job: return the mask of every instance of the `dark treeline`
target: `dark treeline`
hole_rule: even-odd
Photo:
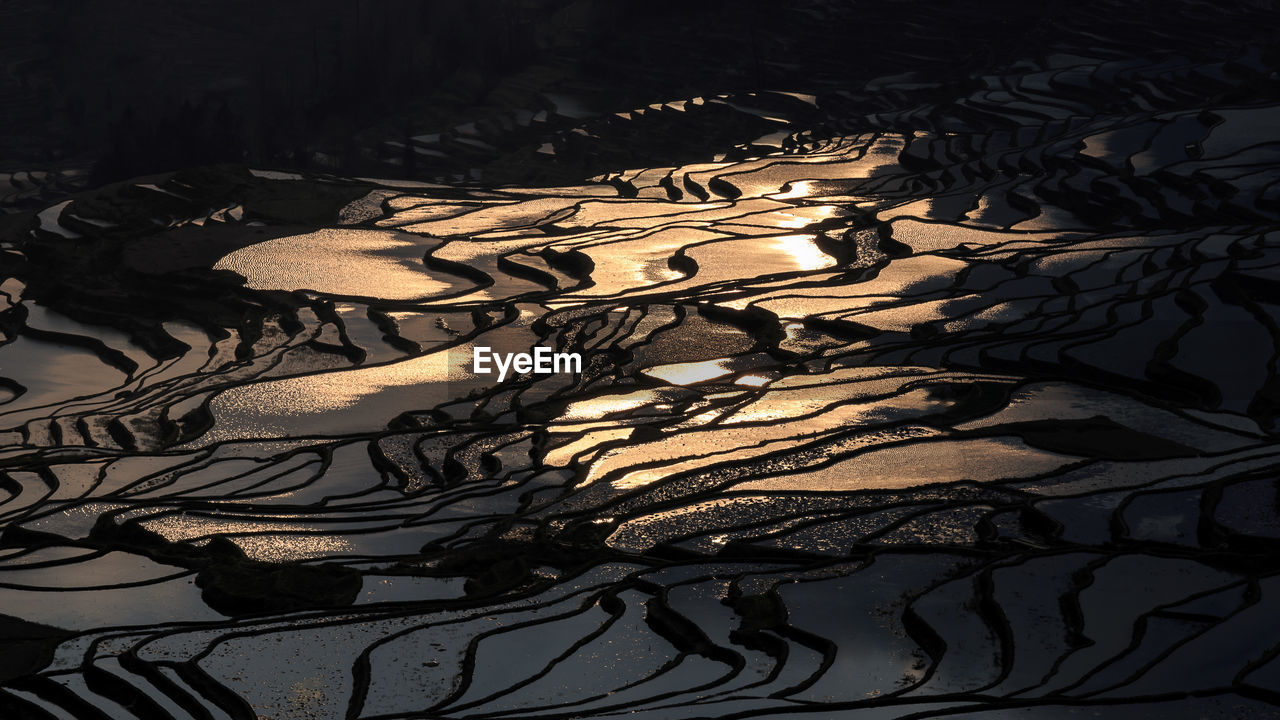
[[[445,116],[483,100],[495,77],[537,61],[545,51],[585,44],[590,17],[575,25],[573,10],[545,0],[502,0],[495,2],[388,0],[281,0],[269,3],[237,0],[216,3],[176,4],[153,0],[125,3],[53,0],[43,4],[0,2],[0,24],[23,42],[6,43],[0,52],[17,71],[0,84],[7,111],[0,121],[0,162],[15,167],[89,159],[99,181],[211,161],[243,161],[282,165],[306,165],[313,150],[323,148],[344,163],[358,132],[400,115]]]
[[[870,78],[913,71],[952,86],[977,83],[984,69],[1088,37],[1098,20],[1089,2],[1034,4],[1012,2],[771,2],[612,2],[605,0],[288,0],[199,3],[0,0],[0,61],[12,70],[0,79],[0,170],[91,168],[93,184],[204,163],[235,162],[283,168],[317,167],[340,172],[389,172],[424,178],[484,166],[489,179],[537,181],[554,178],[529,168],[547,158],[533,153],[552,133],[567,129],[564,119],[509,133],[486,158],[455,161],[409,150],[410,138],[517,111],[549,109],[548,94],[571,95],[599,118],[664,100],[765,88],[812,92],[860,88]],[[1178,38],[1218,33],[1215,8],[1188,3],[1176,11],[1161,1],[1104,4],[1109,24],[1132,26],[1128,46],[1096,49],[1103,53],[1179,52]],[[653,126],[647,139],[630,134],[607,138],[611,163],[679,149],[664,162],[693,161],[713,143],[674,141],[669,128]],[[562,147],[555,160],[566,178],[602,170],[598,148]],[[1222,41],[1244,43],[1238,21]],[[710,120],[695,132],[720,132]]]

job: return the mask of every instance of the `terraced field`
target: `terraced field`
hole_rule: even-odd
[[[932,103],[946,89],[903,74],[867,85],[877,107],[853,93],[766,91],[681,99],[582,123],[542,149],[551,157],[583,139],[658,120],[696,128],[711,112],[770,130],[698,164],[625,168],[562,187],[390,181],[216,166],[116,184],[4,219],[0,279],[0,715],[6,718],[860,718],[1277,717],[1280,681],[1280,443],[1280,162],[1274,57],[1250,45],[1215,60],[1049,54]],[[538,345],[584,356],[581,374],[490,376],[470,372],[474,346],[523,353]]]

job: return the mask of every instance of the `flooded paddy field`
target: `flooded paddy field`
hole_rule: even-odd
[[[725,113],[769,130],[698,161],[627,165],[561,185],[402,180],[210,165],[106,185],[0,218],[0,718],[855,718],[1266,717],[1280,716],[1280,379],[1280,111],[1274,50],[1246,44],[1206,56],[1121,57],[1101,46],[1022,60],[966,86],[939,88],[909,74],[886,75],[866,87],[887,106],[870,113],[857,95],[783,89],[675,98],[566,129],[542,154],[660,118],[678,129]],[[475,347],[520,354],[542,347],[582,357],[582,372],[482,374],[472,368]]]

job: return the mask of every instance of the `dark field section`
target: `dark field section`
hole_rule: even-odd
[[[688,3],[315,1],[189,3],[0,1],[0,720],[759,718],[1234,719],[1280,717],[1280,12],[1269,3]],[[581,373],[475,373],[475,348],[515,354],[541,347],[582,356]]]

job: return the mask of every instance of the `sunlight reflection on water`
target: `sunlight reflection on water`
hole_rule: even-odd
[[[433,277],[423,265],[424,252],[438,244],[417,236],[387,231],[328,228],[309,233],[273,239],[237,250],[220,259],[213,268],[234,271],[244,276],[249,287],[256,289],[293,291],[303,289],[332,294],[407,300],[440,295],[457,288],[456,284]]]

